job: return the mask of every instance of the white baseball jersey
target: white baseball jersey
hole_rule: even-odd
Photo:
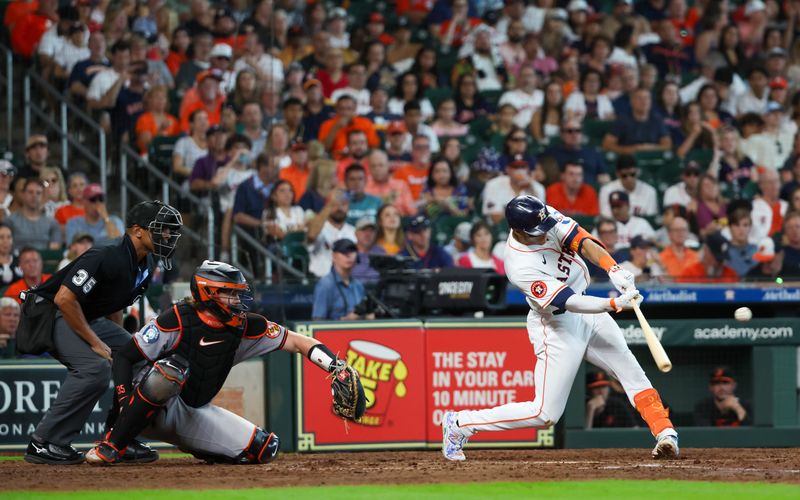
[[[579,225],[572,219],[563,215],[548,205],[548,209],[559,222],[547,233],[545,242],[541,245],[526,246],[520,243],[510,234],[506,243],[505,256],[505,270],[510,282],[524,292],[532,311],[537,314],[554,312],[563,309],[567,298],[574,293],[583,294],[590,283],[589,271],[583,259],[571,247],[579,233]]]

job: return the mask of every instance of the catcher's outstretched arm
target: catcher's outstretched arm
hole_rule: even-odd
[[[337,366],[339,361],[334,353],[326,346],[313,338],[298,334],[288,329],[287,337],[282,350],[293,353],[300,353],[309,358],[309,360],[324,370],[330,372]]]

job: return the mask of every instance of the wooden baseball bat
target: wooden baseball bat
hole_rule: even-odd
[[[641,311],[638,304],[634,300],[633,305],[633,309],[641,326],[645,339],[653,357],[660,371],[665,372],[669,372],[672,368],[672,364],[663,347],[653,331],[647,320]]]

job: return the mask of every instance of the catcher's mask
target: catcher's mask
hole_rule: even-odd
[[[190,289],[192,297],[199,309],[209,311],[218,319],[228,326],[237,327],[241,326],[252,299],[249,286],[243,274],[238,268],[226,263],[206,260],[195,271],[190,282]]]
[[[181,230],[183,223],[181,215],[175,208],[158,201],[142,202],[134,206],[127,214],[127,228],[136,225],[149,231],[153,245],[153,255],[160,258],[166,271],[172,269],[172,263],[171,258],[175,251],[177,242],[181,235]]]

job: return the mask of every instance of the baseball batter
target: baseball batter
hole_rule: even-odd
[[[505,253],[505,269],[510,282],[524,292],[531,308],[527,320],[527,330],[537,358],[534,374],[535,394],[533,401],[512,403],[488,409],[473,411],[446,412],[443,419],[443,454],[447,459],[457,461],[465,460],[463,448],[469,438],[477,432],[532,427],[547,427],[557,422],[563,413],[574,378],[584,358],[620,381],[629,399],[647,423],[657,442],[652,454],[654,458],[676,458],[679,452],[677,434],[657,392],[628,348],[621,331],[608,312],[628,309],[641,298],[635,288],[633,275],[617,265],[601,244],[569,217],[564,216],[535,197],[525,194],[514,199],[506,206],[506,218],[512,231],[508,238]],[[607,271],[611,281],[621,294],[618,298],[607,299],[583,295],[589,284],[589,273],[584,258]]]
[[[176,445],[181,449],[209,462],[244,464],[269,462],[276,457],[279,447],[278,437],[235,414],[210,403],[220,390],[232,367],[242,361],[278,350],[301,353],[326,371],[333,372],[344,363],[319,341],[291,332],[259,315],[247,312],[242,299],[250,289],[239,269],[225,263],[206,261],[194,272],[190,285],[193,300],[177,304],[140,330],[114,358],[113,369],[116,396],[122,409],[113,428],[102,442],[86,454],[86,461],[93,465],[117,464],[130,442],[139,434]]]

